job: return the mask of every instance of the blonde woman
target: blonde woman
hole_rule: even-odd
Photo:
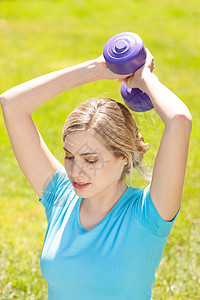
[[[143,300],[151,298],[151,290],[155,280],[155,273],[159,265],[168,236],[180,209],[185,177],[192,120],[191,114],[183,102],[153,75],[154,59],[148,50],[146,64],[133,74],[119,76],[109,70],[102,56],[97,59],[88,61],[78,65],[50,73],[14,87],[1,95],[1,105],[6,126],[14,153],[21,169],[44,205],[48,224],[41,256],[41,267],[42,273],[48,284],[49,300],[78,300],[94,299],[123,300],[128,299]],[[80,104],[68,117],[65,123],[62,136],[65,157],[64,166],[54,157],[45,144],[31,117],[36,108],[54,96],[81,85],[103,79],[117,79],[125,82],[130,87],[137,87],[149,94],[152,102],[165,127],[154,165],[151,182],[144,190],[128,186],[125,182],[126,173],[132,175],[133,167],[142,172],[142,159],[146,150],[144,141],[130,112],[125,106],[113,100],[100,98],[92,99]]]

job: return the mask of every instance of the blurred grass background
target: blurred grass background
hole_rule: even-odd
[[[0,94],[12,87],[46,73],[58,70],[100,56],[106,41],[115,34],[122,32],[129,31],[139,34],[154,56],[156,65],[155,73],[163,83],[180,97],[191,111],[193,118],[193,128],[191,138],[187,172],[181,211],[173,227],[165,248],[161,262],[156,275],[156,282],[153,288],[152,299],[200,299],[200,218],[199,214],[200,178],[200,139],[199,135],[200,125],[199,85],[200,45],[200,8],[198,0],[167,0],[160,2],[153,0],[127,0],[119,3],[113,0],[106,1],[80,0],[63,1],[59,0],[7,1],[0,0]],[[43,207],[38,202],[38,197],[22,173],[13,154],[3,120],[2,113],[0,113],[0,259],[0,299],[47,299],[47,285],[41,274],[39,261],[46,229],[46,220]],[[39,107],[33,114],[34,121],[52,153],[63,163],[63,155],[61,133],[67,115],[82,101],[96,96],[109,97],[123,103],[120,93],[120,85],[115,81],[100,81],[79,87],[57,96]],[[162,134],[163,126],[156,112],[153,110],[147,113],[132,113],[146,142],[150,143],[151,149],[146,153],[145,162],[152,167]],[[132,186],[144,188],[148,184],[135,172]]]

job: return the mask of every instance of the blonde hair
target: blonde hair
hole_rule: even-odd
[[[69,115],[63,127],[62,139],[64,143],[67,135],[75,131],[80,131],[89,130],[101,144],[103,144],[106,148],[112,152],[115,157],[126,157],[128,161],[128,164],[124,166],[120,181],[125,179],[126,175],[130,173],[130,184],[131,186],[133,175],[133,168],[135,168],[144,179],[150,180],[149,174],[148,170],[144,168],[142,162],[145,152],[149,150],[149,145],[145,143],[143,138],[139,132],[137,125],[130,112],[126,106],[118,102],[108,98],[93,98],[82,103],[73,110]]]

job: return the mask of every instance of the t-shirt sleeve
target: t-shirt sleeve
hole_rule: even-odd
[[[150,183],[139,196],[136,202],[135,209],[135,214],[139,221],[149,230],[155,235],[159,237],[165,237],[169,235],[172,227],[179,213],[181,206],[172,221],[165,221],[159,214],[152,200],[150,193]]]
[[[71,194],[74,192],[73,187],[67,175],[67,173],[65,169],[62,164],[61,164],[59,168],[52,178],[47,186],[44,191],[41,199],[38,200],[43,204],[47,219],[48,223],[54,210],[59,208],[66,204],[66,201],[69,200],[69,194]]]

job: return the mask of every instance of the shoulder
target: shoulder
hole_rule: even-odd
[[[65,192],[69,192],[72,187],[71,182],[70,182],[66,171],[62,164],[60,166],[56,172],[52,177],[49,183],[45,189],[42,198],[46,198],[47,199],[52,196],[58,198],[60,193]]]
[[[56,210],[64,208],[64,207],[67,208],[75,197],[76,195],[72,185],[69,179],[66,171],[62,164],[57,171],[51,179],[49,183],[45,189],[43,193],[42,199],[38,199],[43,205],[45,208],[46,215],[48,220],[50,219],[50,215]]]
[[[150,192],[150,183],[144,190],[138,189],[137,190],[139,191],[135,191],[135,197],[133,197],[131,204],[132,213],[134,218],[135,218],[154,235],[162,237],[169,235],[171,229],[177,217],[180,210],[179,208],[179,210],[175,217],[172,221],[166,221],[161,217],[152,200]]]

